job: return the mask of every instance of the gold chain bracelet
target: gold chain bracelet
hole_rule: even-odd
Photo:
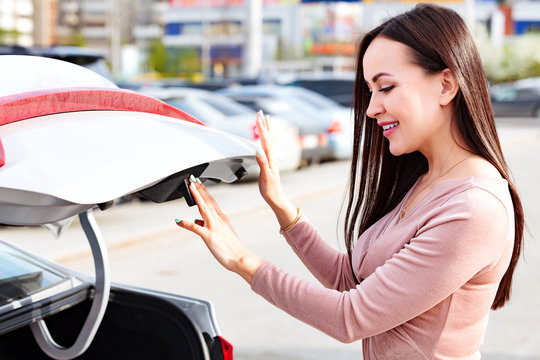
[[[282,234],[287,231],[295,225],[300,219],[302,215],[302,213],[299,207],[297,207],[297,213],[296,217],[291,224],[287,226],[287,227],[283,229],[282,227],[280,230],[280,234]]]

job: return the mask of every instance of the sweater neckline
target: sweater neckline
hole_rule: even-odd
[[[485,181],[493,181],[501,183],[507,183],[506,179],[502,177],[494,177],[490,175],[471,175],[469,176],[453,179],[446,180],[438,183],[421,198],[417,203],[413,205],[405,215],[400,219],[399,216],[406,202],[409,198],[414,190],[418,185],[420,178],[420,176],[415,183],[407,193],[396,208],[398,209],[397,214],[394,215],[397,219],[396,223],[400,223],[409,217],[409,214],[413,213],[416,209],[428,199],[432,197],[440,188],[446,186],[450,187],[460,185],[470,184],[474,184]]]

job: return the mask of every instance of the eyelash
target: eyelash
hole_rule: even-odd
[[[390,85],[392,86],[388,86],[379,90],[379,92],[387,93],[391,91],[394,87],[394,85]]]
[[[378,91],[383,93],[387,93],[391,91],[395,86],[393,85],[391,85],[384,88],[382,88],[379,90]],[[367,97],[371,97],[372,95],[372,91],[369,89],[367,89],[365,94]]]

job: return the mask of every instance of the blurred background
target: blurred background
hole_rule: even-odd
[[[0,42],[3,46],[2,53],[17,51],[24,52],[23,48],[61,46],[74,46],[95,49],[95,55],[103,55],[114,81],[148,81],[164,78],[180,79],[186,82],[205,82],[216,80],[245,78],[272,81],[278,81],[298,74],[320,72],[346,75],[354,70],[355,43],[361,34],[386,18],[415,5],[415,0],[381,1],[245,0],[0,0]],[[482,55],[490,82],[497,83],[540,75],[540,1],[528,0],[456,0],[436,2],[455,9],[465,18],[474,34]]]

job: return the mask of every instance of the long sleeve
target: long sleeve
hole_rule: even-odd
[[[339,291],[326,289],[294,276],[270,263],[266,263],[255,273],[252,283],[252,289],[273,304],[300,320],[343,342],[349,342],[379,334],[406,322],[430,309],[451,295],[474,277],[495,267],[511,247],[510,225],[506,207],[499,199],[483,189],[474,188],[467,191],[458,193],[440,205],[431,207],[418,216],[417,231],[401,250],[395,254],[361,283],[349,291]],[[316,241],[315,248],[302,251],[305,258],[310,258],[314,269],[332,265],[345,266],[338,256],[322,256],[320,265],[316,255],[311,254],[321,250]]]
[[[293,227],[284,234],[286,240],[300,259],[317,279],[327,288],[343,291],[349,290],[355,286],[355,282],[347,255],[330,246],[320,235],[315,228],[304,215],[302,219]]]

